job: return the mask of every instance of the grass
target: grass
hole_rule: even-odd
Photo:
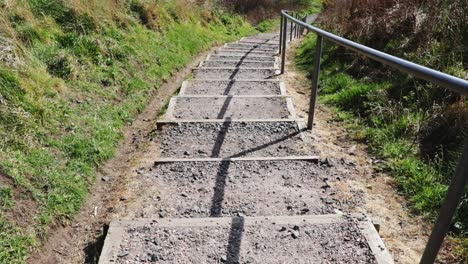
[[[463,127],[455,129],[458,136],[447,137],[450,141],[439,147],[450,151],[436,151],[434,157],[428,158],[421,146],[427,134],[442,137],[448,136],[438,134],[432,121],[440,110],[432,104],[424,103],[434,98],[432,91],[438,92],[436,88],[419,86],[404,86],[400,76],[377,80],[366,77],[354,77],[349,73],[350,65],[336,48],[325,43],[322,62],[319,89],[319,100],[336,110],[338,118],[346,122],[357,140],[363,140],[369,145],[372,152],[385,160],[385,164],[377,169],[389,170],[395,179],[397,190],[402,194],[406,196],[413,211],[424,216],[431,221],[436,216],[447,191],[450,178],[454,171],[457,162],[448,163],[448,161],[458,161],[465,133]],[[451,229],[456,252],[459,258],[464,259],[468,258],[466,252],[461,245],[466,245],[468,230],[468,206],[467,191],[458,210]],[[310,33],[297,50],[296,63],[300,69],[310,72],[313,64],[313,59],[316,37]],[[460,111],[453,116],[461,116],[466,109],[466,100],[459,109],[454,106],[444,106],[453,111]],[[455,123],[446,112],[444,118],[446,125],[456,127]],[[443,133],[450,134],[451,129],[443,128]]]
[[[182,1],[171,1],[155,5],[142,1],[131,1],[131,5],[119,5],[112,1],[100,1],[81,6],[78,2],[56,1],[32,1],[0,6],[2,24],[0,30],[13,44],[11,60],[1,61],[0,69],[0,263],[24,263],[30,249],[39,245],[42,240],[46,239],[49,226],[55,224],[68,223],[78,211],[95,179],[97,167],[112,156],[118,143],[122,138],[122,131],[147,104],[151,94],[176,70],[182,68],[196,54],[218,44],[257,32],[239,16],[221,11],[215,7],[208,9]],[[28,219],[19,219],[15,204],[34,204]]]

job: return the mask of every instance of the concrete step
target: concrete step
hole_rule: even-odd
[[[279,70],[272,68],[210,68],[206,67],[204,68],[198,68],[193,70],[193,74],[195,79],[269,79],[274,78],[279,74]]]
[[[276,62],[272,61],[268,62],[269,61],[254,61],[246,60],[242,61],[232,60],[223,60],[217,61],[213,60],[209,60],[207,61],[203,61],[200,65],[199,67],[217,67],[224,68],[229,67],[250,68],[276,68],[277,66]]]
[[[221,55],[219,54],[212,54],[207,57],[207,60],[234,60],[238,61],[242,60],[261,61],[276,61],[277,59],[276,57],[272,56],[264,56],[260,54],[232,54]]]
[[[230,49],[220,48],[217,52],[216,50],[216,54],[221,55],[225,55],[244,56],[248,55],[261,56],[271,56],[273,57],[277,55],[277,51],[257,51],[253,50],[253,51],[248,50],[234,49]]]
[[[185,81],[182,85],[179,95],[286,95],[286,89],[283,81],[275,80],[203,80],[191,80],[189,81]]]
[[[283,216],[255,217],[212,218],[178,219],[154,219],[116,220],[111,223],[99,262],[100,264],[117,263],[140,263],[144,262],[171,263],[205,263],[209,264],[222,263],[295,263],[299,264],[312,263],[346,263],[389,264],[393,263],[393,259],[378,235],[370,220],[364,215],[333,215],[287,217]]]
[[[181,119],[224,119],[228,118],[237,119],[290,119],[295,118],[295,114],[291,98],[284,96],[254,96],[205,96],[201,97],[185,96],[178,96],[172,98],[170,102],[166,113],[164,119],[174,120]]]
[[[234,120],[225,120],[221,122],[218,120],[180,120],[176,122],[160,121],[157,125],[159,130],[158,137],[161,141],[157,147],[161,150],[161,158],[206,158],[210,157],[217,158],[242,157],[273,157],[313,155],[317,153],[307,145],[301,133],[303,129],[303,123],[294,121],[278,120],[258,120],[254,121]]]

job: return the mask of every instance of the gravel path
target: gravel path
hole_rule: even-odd
[[[338,199],[339,183],[346,175],[333,167],[339,165],[330,159],[321,160],[310,156],[320,154],[304,139],[301,121],[296,121],[292,103],[285,93],[284,84],[277,80],[276,59],[278,34],[261,34],[223,47],[198,68],[193,70],[194,80],[185,82],[178,97],[173,98],[165,115],[151,141],[159,156],[153,166],[138,169],[135,189],[140,191],[136,208],[127,214],[133,220],[113,221],[106,239],[100,263],[354,263],[377,263],[381,259],[388,261],[387,251],[367,217],[344,214],[358,199],[356,194],[345,201]],[[238,97],[219,95],[243,95]],[[348,167],[347,160],[341,162]]]
[[[165,126],[158,135],[161,140],[160,148],[162,157],[185,158],[230,157],[241,157],[245,156],[270,157],[315,155],[314,151],[305,147],[298,127],[296,122],[226,122],[222,123],[216,122],[209,122],[205,123],[183,123]]]
[[[183,91],[183,95],[281,95],[280,81],[273,80],[265,81],[242,81],[237,80],[225,81],[217,80],[219,81],[201,80],[193,80],[191,81],[187,81],[185,90]]]
[[[174,118],[189,119],[223,119],[228,118],[239,119],[243,118],[258,119],[278,119],[291,117],[291,113],[288,111],[286,97],[255,98],[237,97],[210,97],[206,98],[186,97],[181,97],[174,99],[174,108],[172,109],[172,115]],[[210,107],[205,107],[206,105],[210,105]]]

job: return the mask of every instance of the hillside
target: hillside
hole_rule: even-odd
[[[434,219],[446,194],[448,185],[460,158],[464,140],[468,134],[468,101],[462,96],[360,56],[325,41],[323,54],[320,93],[322,102],[335,109],[339,120],[347,122],[356,139],[368,144],[372,153],[384,159],[385,163],[376,165],[377,170],[390,172],[394,178],[397,191],[405,196],[412,211],[430,220]],[[468,7],[464,1],[443,1],[439,0],[423,1],[375,1],[337,0],[325,2],[319,23],[321,27],[354,41],[376,49],[461,78],[468,78],[467,42],[468,36]],[[450,239],[455,250],[448,249],[448,254],[468,259],[467,243],[468,219],[468,194],[467,188],[451,230],[453,235]],[[311,33],[298,50],[296,63],[303,69],[309,71],[313,64],[315,37]]]
[[[194,55],[215,45],[253,33],[255,29],[239,16],[220,9],[209,1],[169,1],[161,2],[135,1],[9,1],[0,3],[0,206],[0,263],[22,263],[32,247],[38,246],[47,235],[49,226],[66,224],[79,209],[95,179],[96,167],[112,156],[119,141],[122,137],[122,130],[146,105],[152,92],[156,89],[176,70],[184,66]]]

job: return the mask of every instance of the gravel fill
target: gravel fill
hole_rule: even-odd
[[[313,155],[314,150],[306,147],[301,137],[297,124],[294,122],[227,122],[223,123],[215,122],[209,122],[205,123],[191,123],[169,124],[165,126],[159,134],[160,141],[161,157],[183,158],[224,157],[236,157],[246,156],[269,157],[294,156]]]
[[[225,223],[215,226],[160,226],[156,223],[149,223],[143,226],[131,228],[126,227],[116,263],[189,263],[308,263],[319,263],[374,264],[376,260],[355,222],[350,220],[321,224],[304,222],[299,224],[274,223],[265,221],[260,222],[256,225],[252,224],[245,225],[245,218],[233,218],[230,223]]]
[[[223,48],[217,51],[219,52],[215,53],[221,55],[226,55],[245,56],[250,56],[248,55],[257,56],[271,56],[273,57],[277,55],[277,52],[275,51],[254,51],[235,49],[223,49]]]
[[[252,95],[281,95],[280,82],[276,81],[234,81],[236,80],[228,81],[220,81],[198,80],[193,80],[188,82],[184,95]]]
[[[235,48],[245,49],[262,50],[278,50],[279,45],[267,45],[263,44],[245,43],[231,43],[233,44],[229,44],[225,47],[236,49]]]
[[[203,62],[203,67],[235,67],[256,68],[273,68],[275,65],[274,61],[269,62],[261,61],[241,61],[237,60],[227,61],[215,61],[210,60]]]
[[[161,192],[150,198],[149,202],[136,213],[146,218],[150,217],[180,218],[193,217],[228,216],[244,215],[249,216],[294,215],[306,215],[334,213],[335,209],[341,210],[340,204],[333,198],[336,191],[329,183],[329,168],[315,164],[311,161],[299,160],[284,160],[280,161],[234,161],[212,162],[188,162],[158,163],[151,169],[140,175],[145,184],[156,187]]]
[[[194,69],[193,72],[196,79],[268,79],[273,78],[276,74],[276,69],[212,69],[200,68],[198,69]]]
[[[189,119],[223,119],[228,118],[239,119],[246,118],[250,119],[279,118],[287,118],[291,116],[287,108],[286,97],[264,98],[257,97],[253,98],[223,97],[199,98],[193,97],[191,98],[181,97],[177,98],[172,113],[172,118]]]
[[[236,55],[224,55],[214,54],[210,56],[209,60],[234,60],[238,61],[242,60],[261,61],[270,61],[274,62],[275,61],[275,57],[271,56],[260,56],[256,54],[252,54],[244,55],[246,54]]]

